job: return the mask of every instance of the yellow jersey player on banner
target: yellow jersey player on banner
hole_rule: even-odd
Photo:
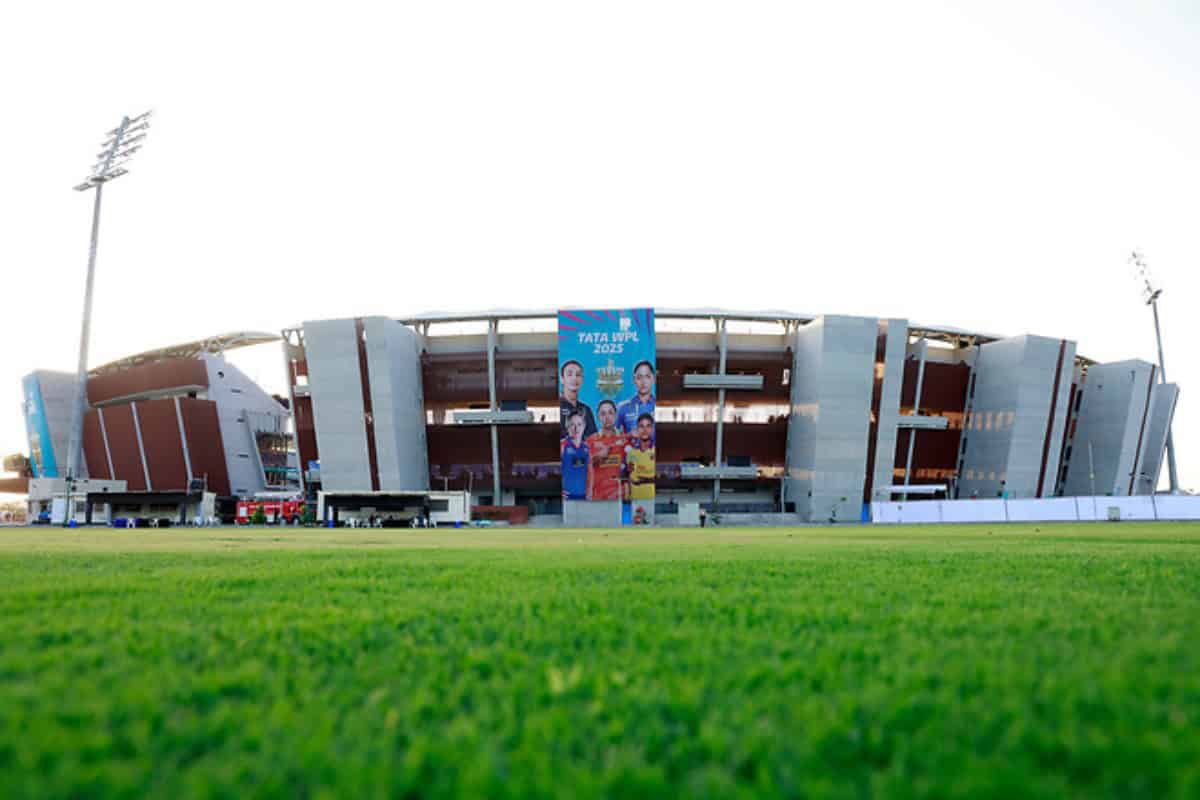
[[[651,500],[655,498],[655,482],[656,468],[655,464],[654,419],[649,413],[644,413],[638,417],[634,440],[632,444],[626,448],[626,464],[631,485],[630,496],[632,500]]]

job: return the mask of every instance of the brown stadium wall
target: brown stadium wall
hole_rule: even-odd
[[[295,397],[294,421],[299,455],[303,469],[307,469],[309,462],[319,459],[312,406],[312,401],[310,397]]]
[[[138,414],[153,491],[182,491],[188,489],[188,479],[174,400],[170,398],[136,402]]]
[[[205,362],[199,359],[181,358],[167,360],[129,368],[107,374],[91,377],[88,381],[88,399],[90,404],[96,405],[124,397],[160,390],[191,386],[208,387],[208,380]]]
[[[108,461],[98,414],[97,410],[89,410],[84,417],[83,442],[84,454],[89,476],[94,479],[100,479],[109,480],[113,478],[108,466]]]
[[[103,409],[105,427],[107,432],[114,473],[114,479],[126,481],[128,491],[147,491],[147,489],[131,405],[118,405]]]
[[[919,411],[922,415],[945,416],[950,419],[950,427],[944,430],[923,430],[918,433],[914,450],[912,484],[946,483],[956,476],[959,446],[962,432],[962,415],[966,402],[970,372],[967,364],[955,364],[926,361]],[[901,413],[911,413],[914,401],[918,366],[916,360],[906,360],[904,382],[901,394]],[[893,472],[895,483],[902,483],[911,429],[898,430]]]
[[[218,420],[216,404],[210,401],[188,398],[180,398],[179,403],[191,460],[193,475],[197,478],[207,477],[208,489],[220,495],[229,495],[231,491],[224,447]]]

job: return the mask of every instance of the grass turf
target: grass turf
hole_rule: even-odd
[[[352,796],[711,796],[1200,797],[1200,525],[1066,525],[615,532],[590,531],[0,530],[0,794],[15,797]]]

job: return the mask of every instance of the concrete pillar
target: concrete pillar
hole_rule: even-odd
[[[928,346],[927,339],[921,338],[917,343],[916,348],[918,356],[918,368],[914,399],[913,416],[918,415],[923,384],[923,378]],[[916,429],[910,428],[905,470],[905,487],[912,485],[911,474],[915,443]],[[904,495],[904,501],[908,500],[907,491]]]
[[[287,381],[287,385],[289,404],[289,416],[292,420],[290,437],[297,454],[299,488],[302,497],[307,497],[307,481],[306,472],[307,466],[301,459],[295,411],[296,413],[295,380],[291,368],[292,360],[291,356],[292,338],[295,333],[292,329],[283,329],[281,333],[281,343],[284,366],[284,374]],[[187,456],[187,443],[184,437],[185,459]],[[189,475],[189,483],[192,478],[189,461],[188,471]],[[178,399],[176,399],[177,415],[179,414]],[[181,423],[181,437],[182,435],[182,421]]]
[[[723,462],[723,428],[725,411],[726,389],[720,387],[718,395],[718,413],[716,427],[715,458],[717,470],[720,470]],[[719,367],[718,374],[724,376],[726,372],[727,352],[727,333],[726,320],[722,318],[716,321],[719,344]],[[721,480],[718,474],[713,483],[713,503],[719,503],[720,498]]]
[[[489,320],[487,347],[488,370],[489,406],[492,412],[498,411],[496,383],[495,355],[497,349],[498,327],[498,320]],[[500,463],[497,425],[491,422],[490,428],[493,477],[493,505],[500,505],[502,498],[500,476]]]

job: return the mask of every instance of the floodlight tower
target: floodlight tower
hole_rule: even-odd
[[[1130,261],[1135,268],[1138,280],[1142,283],[1144,303],[1152,308],[1158,353],[1160,378],[1162,383],[1166,383],[1165,367],[1163,357],[1163,350],[1157,305],[1157,301],[1162,293],[1162,288],[1156,289],[1153,285],[1149,269],[1141,255],[1136,251],[1132,251]],[[1170,426],[1168,426],[1167,437],[1167,447],[1169,478],[1169,489],[1172,494],[1178,493],[1178,480],[1173,437]],[[1151,487],[1152,494],[1156,487]]]
[[[64,525],[73,517],[70,498],[73,483],[81,473],[83,417],[87,401],[86,394],[87,367],[95,267],[103,185],[127,173],[126,167],[136,152],[143,146],[150,123],[151,110],[132,118],[125,116],[117,127],[109,131],[88,177],[73,189],[80,191],[95,190],[84,305],[80,341],[76,393],[68,451],[66,479],[66,507]]]

